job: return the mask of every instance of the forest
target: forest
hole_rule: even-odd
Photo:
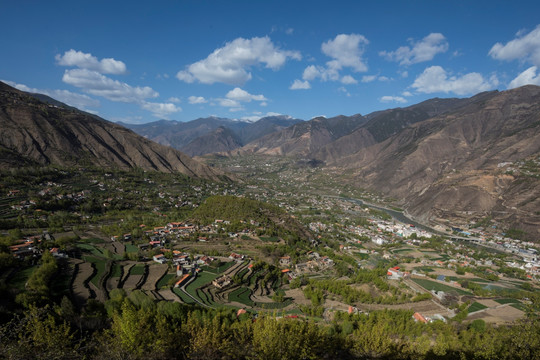
[[[332,323],[319,323],[273,312],[255,314],[224,308],[212,310],[169,302],[153,302],[139,292],[132,292],[128,297],[124,291],[116,291],[105,304],[90,301],[82,312],[77,312],[66,296],[57,304],[50,304],[40,307],[30,306],[0,327],[0,357],[7,359],[458,359],[540,359],[540,319],[532,314],[511,327],[492,327],[482,321],[474,321],[466,326],[456,323],[435,322],[428,324],[413,322],[411,311],[386,310],[376,311],[368,315],[338,313]]]

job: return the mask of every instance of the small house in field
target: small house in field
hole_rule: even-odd
[[[244,255],[233,253],[231,253],[229,257],[232,260],[238,261],[242,261],[245,257]]]
[[[424,316],[417,312],[416,311],[413,315],[413,319],[417,322],[428,323],[428,321]]]
[[[153,261],[157,262],[161,264],[163,264],[167,262],[167,258],[162,254],[158,254],[153,256]]]

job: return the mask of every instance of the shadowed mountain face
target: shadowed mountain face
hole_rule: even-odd
[[[307,156],[317,151],[326,145],[350,133],[366,121],[366,119],[360,115],[348,116],[340,116],[332,118],[319,117],[305,122],[299,123],[274,133],[265,136],[248,144],[238,151],[240,153],[254,153],[272,155]]]
[[[170,146],[176,149],[181,149],[199,137],[208,135],[221,127],[225,127],[230,129],[234,132],[238,132],[249,124],[244,122],[234,121],[230,119],[214,117],[201,118],[188,122],[161,120],[154,122],[139,125],[133,124],[120,124],[134,131],[138,134],[163,145]]]
[[[241,141],[236,134],[227,128],[223,127],[220,127],[212,132],[201,136],[195,139],[185,146],[181,148],[181,151],[191,156],[198,156],[210,153],[225,152],[241,147]]]
[[[195,161],[179,151],[158,144],[144,138],[121,126],[104,120],[96,116],[68,107],[63,107],[61,103],[56,104],[46,103],[29,94],[19,91],[0,82],[0,126],[2,130],[0,136],[0,166],[9,167],[24,163],[70,165],[93,165],[105,167],[134,168],[170,172],[178,172],[197,177],[218,178],[219,173],[212,169]]]

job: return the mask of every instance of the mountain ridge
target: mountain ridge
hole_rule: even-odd
[[[137,167],[148,170],[182,173],[191,176],[218,179],[223,173],[197,162],[181,152],[150,141],[121,126],[98,117],[72,108],[65,108],[44,102],[32,95],[13,88],[6,84],[0,83],[0,126],[3,130],[0,139],[0,166],[8,167],[19,161],[43,165],[54,164],[70,166],[77,165],[92,165],[106,167],[133,168]]]

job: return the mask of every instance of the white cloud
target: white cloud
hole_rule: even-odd
[[[179,98],[175,97],[170,97],[167,101],[174,103],[179,103],[182,101]]]
[[[530,84],[533,85],[540,85],[540,72],[537,76],[536,70],[537,72],[537,66],[532,66],[518,75],[516,78],[511,81],[508,87],[510,89]]]
[[[405,91],[401,94],[406,97],[410,97],[414,95],[412,93],[408,91]]]
[[[113,101],[132,103],[139,103],[145,99],[157,97],[159,94],[150,87],[133,87],[127,84],[107,77],[95,71],[84,69],[73,69],[66,70],[63,76],[62,81],[66,83],[82,89],[86,92],[90,94],[103,97]]]
[[[245,116],[241,118],[243,120],[249,122],[255,122],[261,119],[261,116],[259,115],[253,115],[251,116]]]
[[[321,72],[320,67],[318,67],[314,65],[307,66],[304,70],[302,78],[305,80],[310,81],[315,79],[320,76]]]
[[[441,66],[432,66],[425,69],[423,73],[418,76],[412,85],[417,91],[424,93],[434,93],[438,92],[449,93],[454,93],[458,95],[474,94],[480,92],[490,90],[498,84],[496,77],[486,80],[480,73],[469,73],[459,77],[453,76],[449,77],[446,71]]]
[[[310,89],[311,87],[311,86],[308,80],[302,81],[298,79],[295,79],[293,83],[289,88],[289,89],[294,90],[306,89]]]
[[[87,107],[97,107],[101,106],[99,101],[88,96],[83,94],[74,93],[67,90],[61,90],[57,89],[53,90],[43,89],[31,88],[23,84],[19,84],[11,81],[1,80],[4,82],[13,87],[26,92],[43,94],[49,96],[54,99],[64,103],[71,106],[88,111]]]
[[[181,108],[172,103],[160,103],[146,102],[142,102],[141,105],[142,108],[151,112],[152,112],[155,117],[167,119],[170,114],[178,112],[183,110]]]
[[[359,82],[351,76],[350,75],[346,75],[342,77],[341,82],[341,83],[346,84],[356,84]]]
[[[407,46],[403,46],[394,51],[382,51],[378,54],[390,60],[398,62],[402,65],[409,65],[432,60],[436,54],[446,52],[448,49],[448,43],[445,38],[441,33],[431,33],[420,41],[416,42],[410,39],[411,47]]]
[[[242,117],[241,119],[245,121],[254,122],[255,122],[265,117],[275,116],[279,116],[283,115],[281,113],[273,112],[268,112],[264,115],[260,112],[253,112],[253,115],[247,116]]]
[[[364,75],[361,80],[363,83],[367,83],[375,81],[377,79],[377,75]]]
[[[322,44],[321,48],[323,53],[334,59],[326,63],[329,69],[339,70],[345,67],[351,68],[356,72],[360,72],[367,71],[367,67],[362,58],[364,50],[364,45],[366,45],[370,42],[363,36],[358,34],[339,34],[332,40],[330,40]]]
[[[340,71],[345,68],[349,68],[356,72],[360,72],[367,71],[367,66],[362,58],[364,51],[364,46],[370,42],[364,36],[356,34],[339,34],[333,39],[323,43],[321,49],[323,53],[333,59],[327,62],[325,66],[315,65],[311,65],[305,68],[302,78],[304,82],[297,81],[290,87],[296,89],[302,89],[307,88],[308,82],[319,78],[323,81],[340,81],[344,84],[355,84],[359,82],[350,75],[340,76]]]
[[[236,108],[240,108],[241,106],[241,105],[238,101],[230,99],[218,99],[220,105],[224,107]]]
[[[362,77],[361,82],[366,83],[372,82],[376,80],[383,82],[392,80],[394,80],[385,76],[371,75],[367,75]]]
[[[277,48],[272,42],[269,37],[255,37],[250,39],[238,38],[213,51],[207,58],[194,63],[186,67],[186,69],[178,72],[176,77],[180,80],[190,83],[197,81],[207,84],[212,84],[216,82],[220,82],[233,85],[240,85],[251,79],[252,75],[249,71],[252,66],[260,63],[265,64],[266,68],[277,70],[289,59],[301,60],[301,56],[299,52],[295,51],[287,51]]]
[[[401,103],[405,103],[408,101],[404,98],[399,96],[382,96],[379,100],[384,103],[392,102]]]
[[[339,87],[337,90],[340,92],[344,93],[347,97],[351,97],[351,95],[345,87]]]
[[[125,74],[127,70],[125,64],[121,61],[116,60],[112,58],[106,58],[99,60],[94,56],[89,53],[85,53],[71,49],[65,52],[64,55],[57,54],[55,58],[58,64],[64,66],[75,66],[81,68],[96,71],[105,74]]]
[[[246,91],[240,88],[236,87],[228,92],[225,97],[232,100],[243,102],[251,102],[252,100],[257,101],[266,101],[267,99],[262,95],[254,95],[250,94]]]
[[[518,59],[532,63],[533,65],[540,66],[540,24],[536,28],[527,34],[518,33],[516,38],[504,45],[501,43],[497,43],[490,49],[489,54],[492,58],[496,59],[509,61]]]
[[[190,104],[201,104],[209,102],[203,97],[201,96],[189,96],[188,100]]]
[[[327,67],[326,68],[321,66],[310,65],[304,70],[302,78],[307,81],[311,81],[319,77],[322,81],[338,81],[340,78],[338,70],[333,68]]]

